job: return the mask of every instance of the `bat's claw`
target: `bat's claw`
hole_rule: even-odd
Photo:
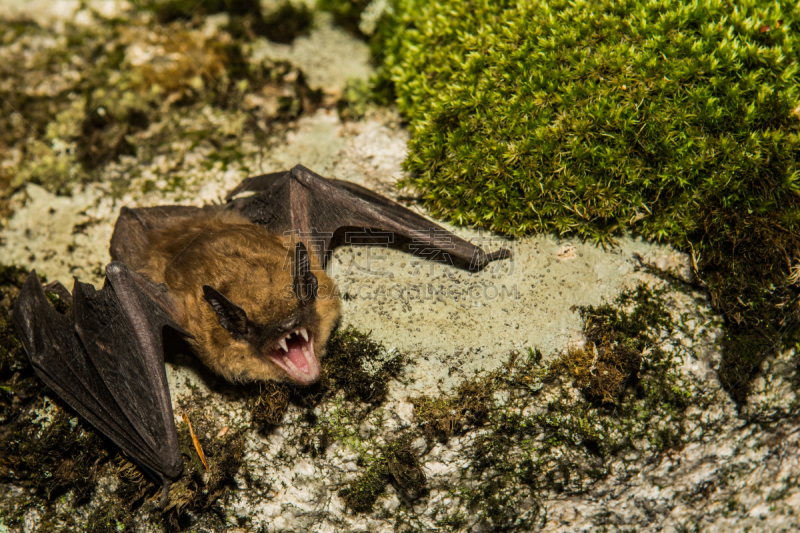
[[[159,510],[165,510],[168,503],[171,483],[169,479],[163,478],[162,481],[163,484],[162,493],[159,504]]]
[[[486,254],[486,263],[491,262],[496,260],[500,260],[512,257],[512,251],[503,248],[491,253]]]

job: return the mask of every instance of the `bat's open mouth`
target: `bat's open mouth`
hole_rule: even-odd
[[[319,379],[320,367],[313,348],[313,337],[305,328],[300,327],[285,335],[279,340],[278,346],[269,356],[277,365],[286,371],[293,380],[301,384],[312,384]]]

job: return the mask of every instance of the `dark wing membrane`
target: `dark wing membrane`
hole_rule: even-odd
[[[343,228],[358,230],[363,229],[390,232],[413,241],[417,246],[439,249],[476,269],[482,268],[490,261],[510,257],[511,253],[504,249],[487,254],[480,248],[460,238],[443,228],[395,202],[357,185],[347,182],[327,179],[298,164],[291,171],[263,175],[246,180],[229,194],[227,208],[236,210],[251,222],[262,225],[271,231],[279,234],[289,231],[297,232],[309,249],[318,251],[318,258],[323,265],[337,231]],[[252,196],[230,200],[235,195],[247,191],[256,192]],[[324,242],[324,250],[310,243]]]
[[[60,396],[99,430],[106,435],[152,475],[166,484],[181,473],[182,457],[179,449],[163,359],[162,330],[165,325],[182,331],[169,315],[170,307],[163,304],[169,299],[159,287],[116,262],[106,267],[107,280],[102,290],[96,291],[93,286],[76,282],[73,292],[73,307],[70,315],[61,315],[50,304],[35,273],[28,278],[17,301],[13,316],[24,346],[38,375]]]
[[[148,237],[153,231],[179,225],[188,221],[197,219],[204,213],[204,208],[185,206],[159,206],[161,207],[131,209],[123,206],[116,222],[110,245],[111,258],[115,261],[119,261],[135,271],[146,267],[152,255],[152,245]],[[208,207],[212,212],[216,207]]]

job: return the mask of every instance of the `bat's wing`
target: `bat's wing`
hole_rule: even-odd
[[[65,316],[57,312],[49,302],[35,272],[31,273],[18,298],[13,316],[23,344],[37,373],[48,386],[99,430],[113,441],[147,472],[168,487],[169,480],[177,478],[182,469],[183,462],[178,442],[164,364],[162,332],[165,325],[187,335],[172,318],[175,308],[165,289],[136,274],[120,263],[114,261],[106,269],[106,282],[102,290],[96,291],[92,285],[75,282],[72,311]]]
[[[473,270],[481,269],[490,261],[510,257],[511,253],[504,248],[488,254],[480,248],[458,237],[447,230],[395,202],[353,183],[327,179],[298,164],[289,171],[262,175],[247,179],[229,193],[227,208],[235,210],[252,222],[264,226],[274,233],[295,232],[309,250],[315,252],[320,263],[324,265],[327,253],[338,244],[385,242],[383,232],[396,236],[419,249],[439,249]],[[246,191],[257,193],[248,197],[233,199],[236,195]]]

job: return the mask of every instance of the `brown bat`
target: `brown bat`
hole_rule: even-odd
[[[169,327],[183,335],[206,365],[230,380],[290,380],[302,385],[314,383],[320,376],[320,359],[340,313],[340,302],[333,283],[323,269],[331,249],[354,235],[363,243],[387,242],[377,231],[390,235],[395,247],[412,240],[416,246],[444,251],[457,263],[475,270],[483,268],[488,262],[511,256],[505,249],[489,254],[402,206],[353,183],[326,179],[299,165],[291,170],[247,179],[229,194],[225,205],[199,208],[176,206],[121,210],[111,241],[112,262],[107,267],[103,290],[76,281],[71,295],[57,282],[48,288],[74,303],[68,316],[58,313],[50,304],[35,272],[27,279],[12,314],[24,346],[38,375],[61,397],[137,462],[149,476],[165,485],[161,503],[166,502],[169,483],[180,475],[182,464],[164,365],[163,327]],[[234,199],[241,192],[254,192],[252,196]]]

